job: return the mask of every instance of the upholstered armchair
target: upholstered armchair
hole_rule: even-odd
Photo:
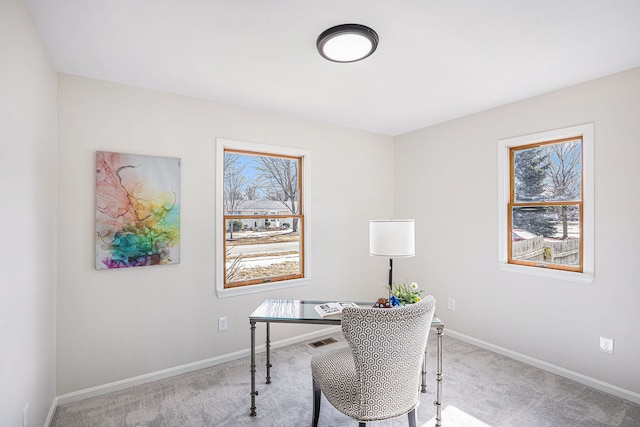
[[[344,308],[342,315],[342,330],[349,347],[341,348],[316,355],[311,360],[313,383],[313,427],[317,427],[322,393],[337,410],[358,421],[362,427],[368,422],[387,419],[408,414],[409,426],[416,427],[416,408],[419,402],[419,386],[422,361],[435,308],[435,300],[431,295],[417,303],[398,308]]]

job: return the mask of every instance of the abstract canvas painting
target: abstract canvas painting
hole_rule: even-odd
[[[174,158],[127,154],[98,151],[96,155],[96,270],[108,269],[180,263],[180,158]]]

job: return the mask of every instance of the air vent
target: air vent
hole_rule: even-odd
[[[308,344],[311,346],[315,348],[326,345],[331,344],[337,342],[337,340],[333,338],[327,338],[322,340],[310,343]]]

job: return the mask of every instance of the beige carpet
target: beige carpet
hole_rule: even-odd
[[[341,334],[332,334],[339,342],[315,349],[304,342],[272,351],[272,385],[264,384],[264,354],[258,355],[257,388],[257,417],[250,417],[250,375],[248,358],[62,406],[57,409],[51,427],[145,426],[162,427],[225,427],[248,426],[271,427],[302,427],[311,425],[312,395],[310,359],[313,354],[345,344]],[[605,426],[640,427],[640,405],[624,400],[444,335],[443,427],[600,427]],[[434,426],[435,333],[429,339],[428,393],[421,395],[421,404],[418,409],[418,427]],[[323,399],[319,425],[328,427],[357,426],[356,422],[337,412]],[[407,426],[406,416],[372,424],[372,427]]]

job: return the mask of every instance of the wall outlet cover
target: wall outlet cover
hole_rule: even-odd
[[[228,325],[227,324],[227,317],[221,317],[217,320],[219,320],[218,328],[220,332],[221,331],[226,330]]]
[[[611,338],[600,337],[600,351],[610,354],[613,354],[613,339]]]

